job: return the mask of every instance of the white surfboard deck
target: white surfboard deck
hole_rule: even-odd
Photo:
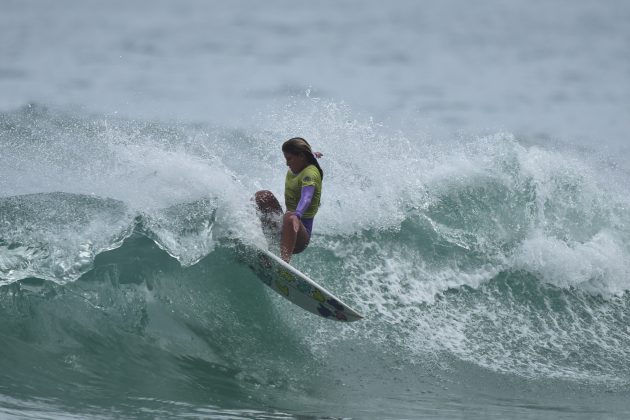
[[[360,320],[364,317],[342,301],[333,294],[321,286],[304,274],[268,250],[251,246],[245,246],[242,254],[249,266],[255,273],[261,281],[279,294],[293,303],[310,312],[327,319],[345,322],[351,322]]]

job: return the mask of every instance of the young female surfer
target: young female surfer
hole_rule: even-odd
[[[323,172],[316,159],[322,156],[320,152],[313,152],[310,145],[305,139],[297,137],[284,142],[282,149],[288,169],[285,180],[285,203],[287,211],[283,214],[282,208],[273,193],[267,190],[258,191],[255,196],[256,204],[260,212],[264,231],[268,233],[281,231],[280,250],[280,256],[284,261],[289,262],[292,255],[302,252],[309,244],[314,218],[319,208],[323,176]]]

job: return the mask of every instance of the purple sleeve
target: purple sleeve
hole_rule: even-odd
[[[303,215],[311,204],[314,194],[315,190],[315,186],[306,186],[302,187],[301,192],[301,196],[295,212],[300,219],[301,219]]]

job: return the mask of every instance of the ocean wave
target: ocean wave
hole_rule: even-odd
[[[505,133],[453,142],[433,142],[392,133],[370,121],[356,121],[344,106],[319,105],[311,112],[298,111],[255,132],[76,117],[36,107],[3,114],[0,140],[12,159],[2,167],[0,206],[0,330],[7,343],[3,368],[18,376],[16,354],[50,361],[51,371],[78,383],[95,383],[95,389],[126,387],[118,378],[97,378],[98,372],[111,363],[138,378],[147,375],[143,388],[161,382],[148,367],[164,363],[169,390],[180,388],[197,396],[199,382],[227,389],[215,398],[242,397],[258,387],[276,389],[283,398],[295,392],[302,398],[309,394],[309,381],[343,381],[342,371],[320,370],[322,358],[349,371],[363,372],[371,357],[387,356],[383,366],[403,366],[411,372],[436,369],[444,375],[452,368],[465,377],[468,368],[455,367],[464,362],[494,373],[621,386],[630,384],[627,319],[630,238],[627,194],[617,181],[609,185],[593,161],[579,151],[531,145]],[[288,137],[291,124],[324,150],[325,189],[312,243],[291,262],[368,316],[352,326],[331,326],[270,293],[233,252],[233,244],[244,241],[266,243],[250,198],[257,189],[281,190],[282,176],[266,177],[283,166],[278,139]],[[347,359],[358,348],[361,357]],[[55,381],[41,379],[54,390]],[[365,142],[376,146],[366,151]]]

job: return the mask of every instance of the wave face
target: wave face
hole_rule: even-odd
[[[536,145],[504,132],[479,138],[440,141],[394,133],[370,121],[357,120],[345,105],[310,101],[284,109],[283,117],[260,118],[258,130],[232,130],[193,125],[174,125],[70,115],[32,104],[0,115],[0,313],[0,371],[3,413],[80,413],[109,418],[99,407],[118,407],[111,417],[189,415],[285,418],[293,414],[406,417],[455,410],[480,404],[487,415],[495,400],[536,401],[542,411],[566,400],[566,412],[626,410],[625,396],[630,386],[630,211],[628,174],[606,158],[560,145]],[[344,326],[316,318],[274,295],[238,259],[233,246],[238,241],[260,243],[264,240],[250,198],[257,189],[268,188],[281,198],[284,167],[279,145],[297,131],[324,153],[325,189],[310,248],[294,258],[294,264],[368,316],[365,321]],[[602,397],[585,403],[584,395]]]

